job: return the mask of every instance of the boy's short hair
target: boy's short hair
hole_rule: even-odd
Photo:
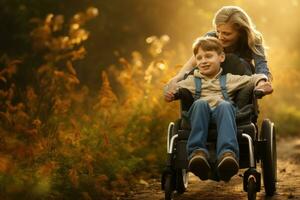
[[[197,38],[193,44],[193,52],[195,56],[198,52],[199,48],[203,49],[205,51],[215,51],[219,54],[220,54],[225,51],[224,50],[223,47],[221,43],[217,38],[208,36],[204,36],[206,37],[201,37]]]

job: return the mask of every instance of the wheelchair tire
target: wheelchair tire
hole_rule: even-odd
[[[255,200],[256,198],[256,190],[257,192],[256,187],[256,183],[254,178],[250,178],[248,181],[247,190],[248,196],[248,200]]]
[[[262,158],[262,164],[261,162],[262,167],[262,171],[264,184],[265,192],[267,196],[273,196],[276,190],[277,168],[277,159],[276,140],[276,136],[275,129],[272,122],[268,119],[264,119],[262,123],[261,132],[261,140],[266,140],[266,145],[264,155]]]
[[[173,183],[174,181],[172,179],[172,175],[167,175],[165,181],[164,186],[165,196],[165,200],[172,200],[173,198],[173,193],[174,193],[173,191],[174,187]]]
[[[182,194],[186,191],[187,187],[188,178],[188,174],[186,170],[184,172],[183,170],[185,169],[177,169],[176,176],[176,190],[178,194]]]

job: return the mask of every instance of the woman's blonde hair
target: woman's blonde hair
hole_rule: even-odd
[[[237,6],[224,6],[216,12],[216,13],[213,20],[213,25],[216,29],[218,25],[229,23],[235,26],[241,33],[241,30],[245,31],[245,32],[247,36],[247,43],[250,49],[256,54],[260,55],[264,54],[256,47],[263,47],[263,38],[260,32],[255,29],[255,25],[252,23],[251,19],[248,15],[244,10]]]

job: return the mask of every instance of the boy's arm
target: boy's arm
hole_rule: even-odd
[[[194,82],[194,77],[192,74],[185,79],[176,83],[175,85],[171,86],[168,84],[165,86],[164,91],[164,98],[166,102],[170,102],[176,100],[175,97],[175,95],[179,88],[185,88],[189,89],[193,94],[194,92],[194,87],[195,89]]]
[[[191,71],[194,67],[195,65],[196,67],[196,61],[194,56],[191,56],[189,60],[184,64],[180,70],[174,77],[170,79],[168,83],[169,87],[174,87],[172,88],[176,87],[176,83],[184,79],[185,74]]]
[[[236,91],[244,87],[249,84],[255,86],[255,90],[261,90],[263,91],[265,95],[274,92],[269,81],[268,83],[268,78],[266,75],[262,74],[255,74],[251,76],[243,75],[245,76],[234,75],[230,74],[229,77],[230,87],[231,85],[232,90]]]
[[[254,90],[256,91],[260,91],[264,94],[262,95],[267,95],[272,93],[273,91],[273,89],[270,82],[268,81],[268,77],[266,75],[260,74],[256,74],[251,76],[254,80],[255,82],[255,86]],[[264,76],[266,77],[263,77]]]

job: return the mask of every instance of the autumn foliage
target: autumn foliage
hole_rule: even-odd
[[[91,33],[86,28],[89,21],[101,14],[97,8],[91,7],[67,19],[64,15],[48,14],[44,19],[34,18],[29,23],[34,27],[30,33],[31,51],[25,56],[16,58],[0,54],[0,199],[116,199],[130,191],[134,183],[143,183],[150,177],[158,178],[165,163],[166,147],[166,134],[168,123],[178,118],[178,102],[167,104],[163,101],[163,85],[179,70],[180,66],[174,66],[180,59],[185,61],[192,53],[179,46],[172,50],[166,50],[166,45],[173,39],[166,35],[150,36],[144,39],[144,45],[148,48],[148,52],[132,51],[129,56],[121,56],[121,52],[105,52],[115,56],[118,64],[102,67],[102,71],[98,75],[98,82],[93,82],[96,86],[92,89],[84,84],[78,71],[86,66],[77,64],[89,54],[84,45]],[[282,49],[282,43],[280,38],[280,47],[270,49],[269,64],[274,77],[273,85],[274,93],[260,101],[260,118],[271,118],[277,127],[279,135],[298,134],[298,126],[300,119],[299,104],[295,103],[300,97],[295,90],[299,90],[299,50]],[[191,12],[191,7],[196,8],[189,0],[186,7],[174,5],[181,15],[188,11],[181,19],[194,23],[196,18],[190,13],[199,14],[201,19],[210,22],[213,13],[206,13],[204,8],[196,12]],[[209,29],[205,23],[200,29],[205,33]],[[127,31],[122,25],[122,20],[117,25]],[[190,32],[183,28],[180,32]],[[162,20],[160,12],[158,20]],[[166,18],[168,22],[173,17]],[[166,8],[171,6],[165,3]],[[192,18],[185,20],[187,16]],[[113,36],[119,36],[122,32]],[[117,39],[114,45],[118,44]],[[135,20],[136,16],[131,16]]]
[[[169,39],[166,35],[161,37],[151,36],[144,42],[149,44],[149,52],[153,59],[147,64],[143,60],[143,55],[138,52],[132,52],[132,58],[119,58],[119,66],[112,66],[99,75],[100,90],[94,96],[87,87],[81,84],[73,63],[85,57],[86,51],[83,44],[89,38],[89,32],[83,28],[87,21],[97,16],[98,12],[97,8],[90,8],[83,12],[76,14],[70,20],[66,21],[63,16],[50,14],[44,19],[33,19],[31,23],[36,24],[36,28],[31,32],[32,46],[34,53],[40,55],[43,59],[42,64],[34,69],[31,74],[32,82],[20,86],[15,79],[19,68],[24,67],[23,60],[15,60],[3,55],[1,62],[0,81],[3,86],[0,92],[0,139],[1,143],[0,152],[0,199],[42,199],[91,199],[112,198],[129,189],[130,184],[138,181],[143,178],[157,175],[164,161],[166,125],[169,121],[168,117],[177,113],[177,109],[171,110],[162,103],[162,86],[171,76],[167,61],[172,56],[161,51]],[[118,86],[113,88],[112,81]]]

